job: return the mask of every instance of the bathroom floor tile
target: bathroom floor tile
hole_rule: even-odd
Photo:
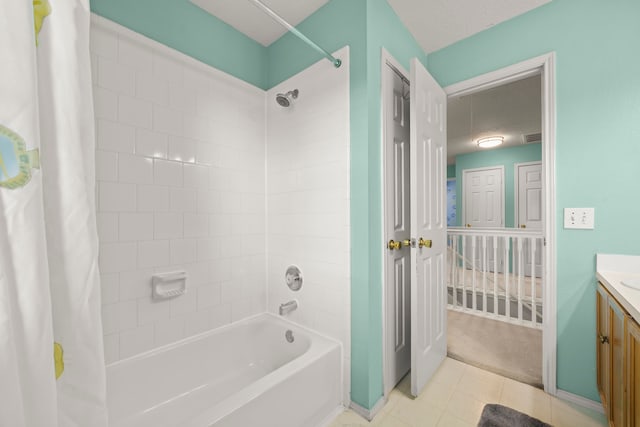
[[[604,415],[589,409],[581,407],[559,399],[551,398],[551,420],[554,427],[571,427],[575,426],[588,427],[599,427],[607,425]]]
[[[440,419],[437,427],[476,427],[478,423],[469,423],[447,412],[445,412]]]
[[[551,424],[551,396],[539,389],[526,384],[509,379],[505,379],[504,384],[499,403],[524,413],[526,413],[547,423]]]
[[[485,403],[475,398],[475,397],[460,390],[455,390],[450,398],[445,411],[448,413],[469,423],[477,423],[481,415]]]
[[[462,376],[456,385],[455,389],[471,396],[482,403],[497,403],[500,397],[505,379],[500,376],[477,368],[472,366],[466,366]]]
[[[400,401],[389,414],[412,426],[436,427],[443,412],[443,410],[425,401],[407,400]]]
[[[337,416],[328,427],[361,427],[365,426],[380,427],[475,427],[486,403],[499,403],[527,414],[557,427],[606,427],[604,415],[595,411],[583,408],[554,397],[537,388],[477,368],[452,359],[447,358],[431,380],[425,387],[418,398],[413,398],[410,393],[410,376],[408,375],[389,393],[388,400],[371,423],[349,409]]]

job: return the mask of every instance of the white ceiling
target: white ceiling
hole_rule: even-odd
[[[388,0],[390,5],[426,53],[430,53],[551,1],[552,0]],[[285,29],[275,22],[249,0],[192,0],[190,1],[265,46],[269,45],[285,33]],[[261,1],[291,24],[295,26],[329,1],[327,0],[263,0]]]
[[[276,22],[249,0],[190,0],[196,5],[215,16],[264,46],[268,46],[282,36],[287,30]],[[296,26],[330,0],[260,0],[267,6],[287,21],[291,25]]]
[[[539,74],[528,78],[462,97],[449,98],[447,104],[447,147],[448,163],[453,165],[456,155],[485,150],[477,147],[477,140],[482,137],[495,136],[501,136],[505,138],[501,148],[523,145],[523,135],[533,134],[541,132],[541,79]]]
[[[405,25],[426,53],[430,53],[533,9],[551,1],[552,0],[388,0],[388,2]]]

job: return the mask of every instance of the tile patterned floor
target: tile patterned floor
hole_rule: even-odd
[[[530,415],[557,427],[598,427],[606,425],[604,416],[596,412],[576,406],[546,394],[541,390],[477,368],[449,358],[448,357],[417,399],[410,398],[409,387],[410,383],[407,376],[390,394],[388,402],[370,423],[352,411],[347,410],[341,414],[331,423],[329,427],[357,427],[366,426],[399,427],[476,427],[485,403],[499,403]]]

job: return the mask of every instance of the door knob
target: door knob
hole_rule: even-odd
[[[521,224],[520,227],[520,228],[525,229],[526,227],[526,225],[525,224]]]
[[[397,250],[401,249],[401,247],[402,243],[399,241],[395,241],[392,239],[388,242],[388,246],[387,247],[391,250]]]
[[[426,240],[422,238],[419,238],[418,244],[419,248],[425,247],[430,248],[432,247],[432,240]]]
[[[468,228],[471,228],[471,224],[466,224],[467,229]]]

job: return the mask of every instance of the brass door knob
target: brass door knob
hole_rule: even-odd
[[[401,247],[402,243],[399,241],[395,241],[392,239],[388,242],[388,246],[387,247],[391,250],[397,250],[401,249]]]
[[[426,240],[422,238],[419,238],[418,244],[419,248],[425,247],[430,248],[432,247],[432,240]]]
[[[520,227],[520,228],[525,229],[526,227],[526,225],[525,224],[521,224]]]
[[[471,228],[471,224],[466,224],[467,229],[468,228]]]

